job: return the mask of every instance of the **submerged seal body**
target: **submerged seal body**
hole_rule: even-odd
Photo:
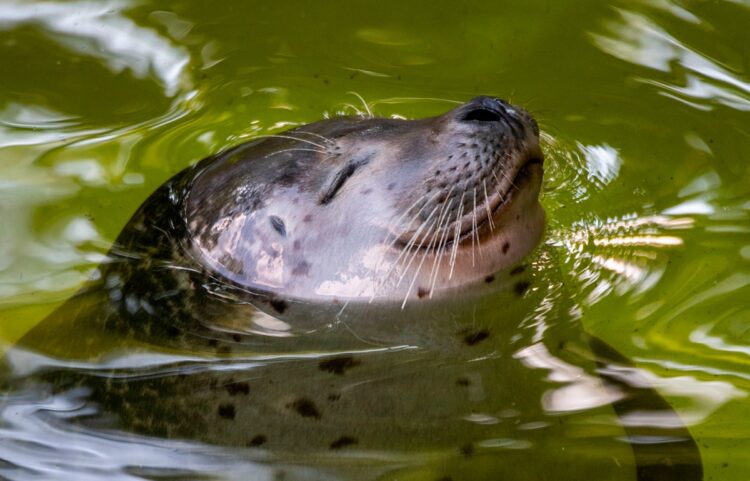
[[[5,360],[22,385],[89,404],[101,415],[81,414],[80,425],[113,428],[144,435],[198,440],[206,443],[268,450],[295,465],[299,453],[316,453],[336,465],[342,452],[370,453],[383,462],[382,453],[400,453],[393,463],[371,468],[372,477],[411,464],[402,456],[430,452],[457,456],[457,464],[443,466],[435,479],[515,478],[527,460],[540,474],[517,479],[541,479],[554,467],[559,479],[579,479],[587,473],[612,479],[700,479],[700,460],[692,438],[669,407],[622,358],[569,322],[547,323],[571,310],[552,271],[531,269],[526,258],[537,246],[544,230],[544,214],[537,198],[543,177],[538,125],[526,111],[492,97],[478,97],[440,116],[418,120],[336,118],[325,120],[229,149],[187,168],[162,185],[133,215],[90,285],[35,328]],[[579,428],[589,415],[613,413],[623,420],[631,413],[658,411],[669,428],[612,425],[593,438]],[[567,463],[563,440],[572,450],[605,445],[607,449],[581,463]],[[620,436],[661,436],[653,448],[617,441]],[[139,357],[134,366],[126,363],[130,352],[166,352],[175,359]],[[366,479],[354,462],[336,476]],[[467,458],[481,459],[480,451],[501,463],[465,465]],[[68,364],[49,360],[72,353],[88,362]],[[538,266],[550,266],[550,257],[544,251],[533,258]],[[48,357],[24,356],[24,348]]]

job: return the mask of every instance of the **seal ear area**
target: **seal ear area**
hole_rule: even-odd
[[[346,182],[349,179],[362,167],[368,164],[374,156],[374,152],[359,158],[351,159],[340,169],[334,174],[321,192],[319,199],[319,205],[325,205],[331,202]]]

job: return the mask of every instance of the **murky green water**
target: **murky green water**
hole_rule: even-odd
[[[104,257],[113,239],[144,199],[169,177],[209,154],[251,138],[337,114],[363,111],[362,96],[376,115],[415,118],[442,113],[454,104],[480,94],[498,95],[526,107],[537,117],[545,134],[547,161],[544,200],[549,225],[545,248],[555,253],[574,318],[636,362],[686,423],[701,450],[706,480],[743,480],[748,478],[750,362],[750,89],[750,3],[740,0],[719,2],[627,1],[533,1],[456,5],[452,2],[392,2],[364,3],[91,1],[45,2],[0,1],[0,204],[0,339],[7,349],[79,288]],[[160,479],[171,474],[193,480],[197,473],[274,480],[274,459],[183,441],[118,437],[110,432],[75,431],[41,421],[32,414],[40,410],[75,414],[75,400],[51,398],[3,411],[0,474],[15,479]],[[385,470],[386,479],[439,479],[450,455],[436,449],[415,457],[361,456],[357,476]],[[479,445],[489,453],[502,450],[501,463],[533,463],[537,454],[522,455],[528,444],[498,439]],[[451,470],[478,480],[492,472],[493,457],[482,457],[481,468],[452,464]],[[591,418],[580,418],[579,425],[593,429]]]

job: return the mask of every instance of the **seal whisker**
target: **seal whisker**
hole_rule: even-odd
[[[451,254],[449,279],[451,280],[455,265],[455,260],[457,255],[459,242],[459,238],[461,225],[461,219],[463,212],[463,203],[465,195],[465,192],[463,192],[459,204],[459,208],[457,217],[455,223],[455,229],[454,233],[452,253]]]
[[[424,202],[424,204],[402,231],[403,232],[397,234],[393,232],[397,226],[409,212],[419,204],[428,195],[424,194],[419,198],[400,216],[396,222],[391,224],[389,228],[390,233],[386,237],[384,243],[388,242],[388,248],[392,247],[399,239],[401,235],[402,235],[411,228],[411,226],[419,215],[432,201],[436,199],[440,192],[437,192]],[[388,241],[391,234],[396,237],[390,242]]]
[[[496,190],[500,193],[501,181],[498,177],[496,173],[493,168],[493,170],[491,172],[496,182]]]
[[[311,152],[322,154],[328,153],[314,149],[313,149],[291,148],[273,152],[267,155],[267,157],[270,156],[277,155],[282,153],[294,151]]]
[[[387,271],[381,278],[377,286],[373,292],[373,299],[377,294],[378,290],[383,286],[393,272],[398,266],[404,256],[409,254],[411,248],[425,226],[427,221],[431,218],[435,211],[440,206],[436,206],[430,214],[427,219],[412,235],[409,241],[401,250],[398,256]],[[408,225],[410,226],[427,206],[430,202],[426,202],[414,216]],[[391,244],[391,247],[400,237],[396,237]]]
[[[362,96],[356,92],[352,91],[350,91],[346,93],[356,96],[362,103],[367,113],[369,118],[374,118],[374,116],[369,106]]]
[[[435,291],[435,284],[439,275],[441,266],[446,245],[448,245],[448,233],[450,230],[449,226],[452,224],[450,213],[450,209],[453,205],[454,198],[451,197],[445,217],[445,224],[440,227],[442,233],[438,247],[435,253],[435,259],[433,262],[432,269],[429,280],[430,284],[430,299]]]
[[[510,184],[511,186],[517,190],[520,190],[514,183],[513,181],[507,174],[504,170],[501,170],[500,173]]]
[[[472,266],[476,265],[475,264],[475,255],[474,250],[475,238],[476,240],[476,246],[479,251],[480,258],[482,255],[481,246],[477,224],[477,218],[476,211],[477,213],[476,194],[476,186],[473,192],[473,215],[472,222],[473,222],[471,235],[472,237]]]
[[[417,239],[421,233],[428,224],[435,213],[440,206],[435,206],[431,212],[428,217],[422,224],[413,235],[409,243],[405,249],[408,250],[407,255],[408,256],[415,244]],[[425,239],[423,239],[415,250],[413,255],[411,255],[409,262],[404,266],[404,271],[400,277],[398,282],[396,286],[400,285],[400,283],[404,276],[414,259]],[[431,229],[434,222],[429,225]],[[398,264],[398,259],[394,264]]]
[[[427,239],[427,236],[423,236],[422,239],[416,247],[407,264],[400,276],[396,286],[399,286],[404,278],[408,272],[408,270],[414,260]],[[422,258],[419,267],[411,284],[413,285],[414,281],[415,281],[422,264],[426,256],[421,256]],[[429,225],[427,232],[431,232],[432,228],[437,224],[437,219],[434,219]],[[408,296],[409,292],[411,288],[408,288],[406,295]]]
[[[487,217],[489,224],[490,230],[494,232],[494,223],[492,217],[492,212],[489,203],[488,195],[487,190],[486,181],[484,178],[482,181],[484,192],[484,196],[485,196],[484,200],[485,208],[487,212]]]
[[[423,194],[400,215],[396,222],[392,223],[389,228],[389,232],[383,241],[383,245],[387,243],[386,248],[386,252],[392,248],[399,239],[400,235],[393,232],[400,222],[421,202],[427,197],[427,194]],[[379,289],[383,286],[393,270],[397,265],[404,251],[402,250],[396,260],[391,265],[383,276],[377,277],[373,279],[373,292],[369,302],[372,302],[377,295]],[[424,202],[421,208],[414,215],[405,229],[406,231],[413,224],[416,219],[430,202],[436,198],[439,193],[438,191],[431,198]],[[385,255],[378,260],[378,271],[385,260]],[[395,237],[391,240],[389,239],[391,235]]]
[[[431,285],[432,276],[439,258],[438,255],[438,249],[441,242],[445,235],[445,231],[443,223],[449,213],[449,206],[452,205],[453,200],[451,196],[453,190],[453,186],[448,194],[449,202],[445,202],[438,218],[437,227],[431,241],[426,250],[426,256],[434,249],[433,256],[433,263],[428,280]],[[430,296],[432,295],[432,290],[429,290]],[[442,232],[443,236],[439,237]],[[440,242],[436,242],[440,238]]]
[[[392,97],[390,98],[382,99],[371,102],[373,105],[381,103],[386,104],[396,104],[417,101],[436,101],[449,103],[456,104],[462,104],[463,102],[458,100],[446,99],[434,97]]]
[[[446,210],[445,224],[440,226],[440,230],[442,233],[436,252],[432,270],[430,276],[430,299],[432,296],[436,280],[438,275],[442,258],[442,254],[446,244],[448,231],[451,222],[450,217],[450,208],[453,203],[453,197],[451,197]]]
[[[277,138],[282,139],[293,140],[301,142],[310,144],[323,150],[320,153],[324,153],[328,151],[326,146],[317,143],[307,139],[295,137],[291,135],[271,134],[264,134],[266,135],[255,136],[252,140],[267,138]]]
[[[418,277],[427,256],[423,255],[418,266],[416,271],[408,288],[401,306],[401,309],[404,309],[408,300],[410,294]],[[428,253],[431,249],[431,248],[437,237],[433,236],[431,240],[426,249]],[[438,217],[432,224],[437,226],[436,235],[439,230],[440,220]],[[417,249],[421,248],[421,246]]]
[[[315,136],[331,144],[335,144],[336,142],[332,139],[324,136],[315,132],[300,130],[295,130],[294,133],[299,134],[305,134]]]

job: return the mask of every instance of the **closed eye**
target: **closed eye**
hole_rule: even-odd
[[[353,176],[357,169],[365,165],[369,162],[370,158],[366,157],[367,158],[351,161],[345,165],[342,169],[338,171],[331,181],[326,189],[322,193],[320,197],[319,204],[324,205],[330,203],[349,178]]]

